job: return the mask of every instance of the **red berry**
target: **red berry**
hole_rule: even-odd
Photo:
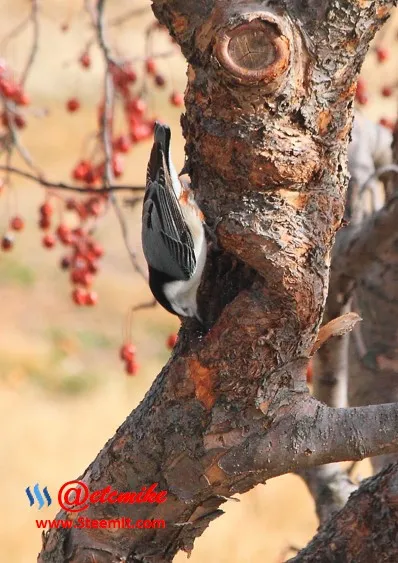
[[[133,360],[127,361],[126,364],[125,370],[128,375],[136,375],[139,369],[139,365],[136,363],[134,359]]]
[[[133,83],[137,80],[137,74],[130,63],[125,63],[123,66],[123,70],[125,77],[128,82]]]
[[[153,58],[148,58],[145,63],[146,71],[149,74],[154,75],[156,71],[156,64]]]
[[[103,248],[100,244],[96,243],[92,243],[91,245],[90,243],[90,249],[96,258],[100,258],[102,257],[104,253],[104,249]]]
[[[72,284],[80,284],[81,279],[82,275],[82,270],[78,269],[75,269],[70,272],[70,280]]]
[[[161,87],[165,86],[166,82],[166,81],[163,75],[157,74],[155,77],[155,84],[160,87]]]
[[[384,47],[377,47],[376,50],[376,55],[379,62],[382,63],[386,61],[389,57],[389,51]]]
[[[177,92],[173,92],[170,96],[170,103],[175,106],[179,107],[183,106],[184,102],[184,99],[182,94]]]
[[[382,96],[386,97],[390,97],[392,95],[393,91],[394,90],[391,87],[387,86],[384,87],[383,87],[381,92]]]
[[[132,112],[138,115],[143,115],[147,109],[147,105],[145,101],[141,98],[135,98],[128,103],[127,107],[128,111]]]
[[[91,286],[93,281],[93,277],[91,273],[87,271],[83,271],[81,275],[81,282],[79,283],[85,287],[89,287]]]
[[[178,339],[178,335],[174,333],[173,333],[169,335],[166,342],[168,348],[173,349],[176,344]]]
[[[45,203],[41,205],[40,210],[41,215],[46,216],[51,216],[53,212],[53,210],[52,206],[49,202],[45,202]]]
[[[368,95],[364,92],[359,92],[357,91],[356,95],[356,99],[360,105],[365,105],[367,104],[369,100]]]
[[[116,178],[120,177],[123,173],[124,169],[124,166],[122,158],[117,154],[115,154],[112,159],[112,167],[113,173]]]
[[[115,139],[113,144],[114,148],[115,151],[123,153],[127,153],[130,149],[131,147],[131,143],[129,137],[126,135],[121,135]]]
[[[359,77],[357,81],[357,86],[356,91],[359,92],[364,92],[366,89],[366,82],[363,77]]]
[[[72,244],[73,240],[73,236],[69,228],[65,225],[64,224],[60,224],[55,231],[57,236],[62,243],[66,245]]]
[[[89,170],[88,169],[84,175],[83,180],[83,181],[89,185],[94,184],[98,177],[95,171],[91,168]],[[82,210],[84,207],[85,206],[82,206]],[[83,214],[85,213],[83,212],[82,212]]]
[[[6,98],[12,98],[14,95],[16,91],[16,86],[10,82],[6,80],[2,79],[0,83],[0,89],[3,94]]]
[[[127,362],[132,360],[135,356],[136,352],[136,347],[131,343],[125,343],[120,349],[119,355],[122,360]]]
[[[76,304],[80,306],[85,304],[87,292],[83,289],[78,287],[73,290],[72,294],[72,298],[75,303]]]
[[[43,230],[46,230],[50,228],[51,222],[49,216],[45,215],[42,215],[39,221],[39,228]]]
[[[16,127],[20,129],[24,128],[26,125],[26,121],[24,117],[23,116],[19,114],[15,114],[14,120],[15,122]]]
[[[74,210],[76,205],[76,201],[73,199],[71,198],[67,200],[65,206],[67,210]]]
[[[14,102],[18,105],[25,106],[29,105],[30,101],[29,97],[28,96],[23,90],[21,87],[17,87],[13,97]]]
[[[61,223],[57,228],[56,231],[57,236],[61,239],[67,234],[71,231],[70,230],[66,225]]]
[[[101,212],[103,209],[102,202],[97,198],[91,198],[85,203],[85,208],[88,214],[94,216],[99,216]]]
[[[396,123],[391,119],[383,117],[379,120],[379,124],[389,129],[394,130],[395,128]]]
[[[7,251],[11,250],[14,244],[14,239],[11,235],[7,234],[3,236],[1,242],[1,247],[3,251]]]
[[[78,238],[81,238],[85,236],[85,234],[82,228],[79,227],[72,230],[73,234]]]
[[[44,247],[49,249],[53,248],[56,242],[54,235],[48,234],[42,238],[42,243]]]
[[[61,269],[65,270],[69,269],[70,265],[71,265],[71,261],[69,257],[66,256],[61,259],[60,264]]]
[[[74,112],[78,110],[80,107],[80,103],[78,99],[76,98],[70,98],[67,102],[66,106],[68,111],[70,112]]]
[[[91,59],[89,53],[86,51],[80,56],[79,61],[82,67],[85,68],[89,68],[91,65]]]
[[[98,296],[96,292],[94,291],[89,291],[86,295],[85,300],[85,304],[89,306],[93,306],[97,304],[98,300]]]
[[[84,176],[87,171],[87,162],[85,161],[80,161],[75,167],[72,172],[72,175],[73,179],[78,180],[83,180]],[[71,209],[75,209],[75,203],[74,201],[72,206],[72,204],[67,208]]]
[[[15,231],[19,231],[23,230],[24,226],[24,222],[22,218],[20,216],[16,216],[10,219],[10,228]]]
[[[152,136],[153,130],[151,126],[150,126],[146,123],[142,123],[138,125],[134,125],[131,129],[131,131],[130,136],[133,142],[138,142],[149,138]]]

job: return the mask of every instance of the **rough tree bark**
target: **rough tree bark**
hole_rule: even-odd
[[[300,551],[298,555],[289,561],[289,563],[380,563],[395,563],[398,559],[398,464],[390,466],[375,477],[364,481],[359,490],[351,496],[346,506],[323,526],[315,537],[304,550]]]
[[[190,552],[195,538],[222,512],[218,507],[236,492],[244,492],[267,479],[302,467],[398,451],[398,404],[345,409],[331,409],[310,396],[305,383],[305,369],[321,321],[327,292],[331,248],[343,215],[347,175],[346,154],[357,74],[372,36],[388,16],[393,0],[251,2],[219,0],[153,0],[155,15],[172,31],[189,63],[185,114],[183,125],[193,189],[209,223],[216,225],[221,252],[210,251],[201,290],[200,307],[205,327],[191,320],[183,321],[178,346],[141,404],[127,419],[82,477],[92,491],[110,485],[119,491],[140,490],[142,485],[156,482],[169,493],[167,502],[159,506],[92,504],[84,515],[93,518],[129,517],[166,519],[165,530],[120,530],[91,529],[51,530],[44,539],[40,562],[171,561],[179,548]]]

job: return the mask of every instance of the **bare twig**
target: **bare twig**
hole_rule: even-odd
[[[24,19],[20,22],[4,37],[0,43],[0,49],[2,52],[10,40],[18,36],[26,27],[31,19],[31,14]]]
[[[61,182],[52,182],[47,180],[41,176],[37,176],[33,174],[11,166],[0,165],[0,170],[4,171],[7,173],[16,174],[27,179],[34,181],[47,188],[71,191],[80,193],[97,194],[111,193],[118,191],[145,191],[145,187],[137,186],[126,186],[128,185],[112,186],[107,187],[105,185],[97,187],[83,187],[75,186]]]
[[[27,78],[31,68],[33,64],[38,50],[39,34],[39,20],[38,16],[39,10],[39,0],[31,0],[32,4],[31,13],[29,19],[32,23],[33,29],[33,40],[32,45],[26,65],[21,77],[21,83],[24,84]]]

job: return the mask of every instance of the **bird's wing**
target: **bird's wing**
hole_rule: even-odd
[[[147,261],[150,266],[164,273],[177,280],[188,280],[193,274],[196,267],[196,262],[193,239],[183,217],[179,202],[172,188],[167,185],[172,180],[161,173],[156,181],[148,181],[143,210],[142,235],[143,250]]]

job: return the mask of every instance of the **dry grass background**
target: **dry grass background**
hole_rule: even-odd
[[[133,321],[133,339],[137,345],[141,370],[135,378],[125,377],[117,356],[124,318],[129,306],[147,299],[150,291],[131,268],[116,219],[111,214],[99,226],[97,238],[105,244],[106,254],[96,286],[100,303],[93,309],[77,309],[70,303],[68,277],[56,267],[61,251],[45,251],[40,244],[41,235],[36,226],[39,205],[43,198],[43,190],[31,183],[15,178],[13,196],[0,198],[0,227],[4,230],[9,215],[17,210],[26,218],[27,228],[18,239],[14,252],[0,255],[0,498],[1,507],[0,561],[10,563],[30,563],[35,560],[41,544],[40,531],[35,528],[34,518],[53,518],[57,512],[56,493],[61,484],[80,475],[107,440],[141,399],[169,355],[164,343],[167,335],[178,328],[178,321],[158,308],[140,313]],[[87,36],[87,26],[78,0],[42,0],[43,14],[39,55],[27,86],[36,108],[47,107],[50,115],[42,120],[32,114],[22,140],[50,179],[68,179],[87,133],[94,131],[101,73],[100,57],[96,56],[94,67],[88,72],[81,71],[76,63]],[[223,508],[227,514],[215,521],[197,542],[191,558],[192,563],[212,562],[223,563],[275,563],[282,560],[284,550],[290,545],[301,547],[312,537],[317,526],[313,503],[300,478],[288,475],[273,480],[242,496],[240,503],[229,502]],[[173,151],[179,165],[183,160],[183,143],[178,126],[179,112],[155,92],[149,99],[153,111],[171,124],[174,132]],[[28,0],[0,0],[0,37],[21,20],[29,8]],[[117,44],[121,52],[143,50],[142,29],[149,14],[118,30]],[[128,155],[125,182],[143,184],[150,141],[140,145]],[[53,506],[39,510],[30,507],[24,489],[37,483],[48,488],[54,500]],[[22,65],[30,39],[28,32],[1,52],[18,68]],[[183,91],[185,80],[183,59],[175,57],[162,65],[168,79]],[[140,212],[128,212],[132,241],[139,247]],[[82,101],[82,110],[71,116],[64,111],[65,99],[76,94]],[[377,98],[368,108],[373,117],[386,111],[386,102]],[[110,12],[121,14],[132,2],[111,3]],[[398,76],[395,59],[382,69],[386,76]],[[60,23],[72,17],[70,32],[60,33]],[[394,116],[394,102],[389,100],[387,110]],[[180,563],[186,560],[186,555],[180,553],[175,560]],[[368,471],[366,463],[359,468],[364,476]],[[375,72],[370,60],[367,71]],[[378,88],[382,76],[373,87]]]

